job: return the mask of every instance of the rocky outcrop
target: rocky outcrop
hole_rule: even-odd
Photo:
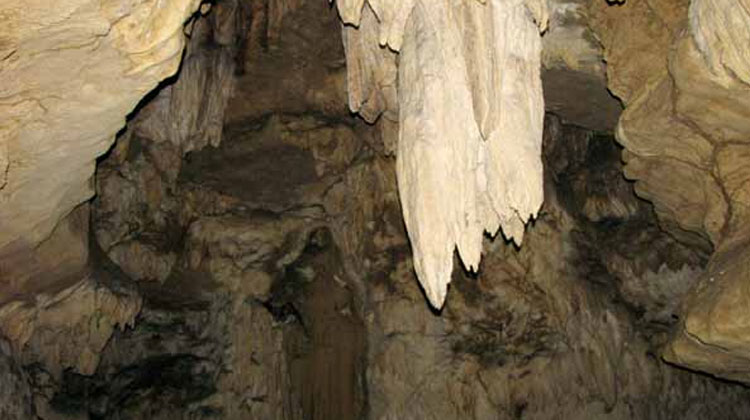
[[[21,368],[12,351],[12,348],[9,342],[3,338],[0,339],[0,417],[4,419],[13,420],[21,420],[34,418],[31,389],[28,377]]]
[[[411,270],[407,245],[404,241],[374,258],[378,269],[370,286],[372,322],[369,326],[369,381],[371,416],[375,418],[558,418],[699,418],[715,416],[724,409],[727,417],[742,416],[739,405],[745,390],[737,386],[722,387],[712,380],[668,367],[657,358],[658,348],[664,343],[680,309],[669,302],[679,302],[693,283],[704,258],[660,231],[648,205],[633,196],[630,184],[622,180],[617,148],[611,137],[592,135],[581,130],[562,126],[553,118],[548,120],[545,142],[545,203],[521,250],[506,242],[488,243],[482,270],[476,277],[457,270],[453,273],[452,294],[439,316],[418,310],[413,303],[422,297],[410,285]],[[715,404],[706,395],[733,400]]]
[[[539,70],[543,63],[547,109],[560,113],[567,120],[593,129],[612,130],[621,106],[607,93],[600,47],[587,25],[585,1],[553,2],[549,13],[546,2],[518,2],[511,6],[482,2],[424,7],[418,2],[406,2],[396,7],[373,2],[350,1],[337,3],[345,25],[343,34],[347,55],[348,96],[350,109],[371,123],[381,118],[386,150],[396,153],[399,163],[399,186],[406,224],[417,259],[416,270],[432,304],[439,308],[444,301],[454,250],[458,251],[466,268],[478,269],[483,232],[496,233],[501,226],[505,237],[521,242],[525,222],[536,213],[542,200],[540,154],[542,100]],[[542,51],[537,30],[546,31]],[[547,31],[548,14],[552,21]],[[393,132],[397,122],[398,138]]]
[[[70,0],[57,3],[53,9],[46,4],[11,1],[3,5],[0,53],[3,84],[0,103],[3,117],[0,139],[0,260],[0,289],[4,295],[31,291],[39,284],[53,282],[82,269],[87,257],[84,243],[88,235],[66,232],[67,218],[73,209],[93,195],[92,177],[95,167],[95,159],[109,148],[117,131],[123,127],[125,117],[145,94],[178,69],[184,44],[183,25],[199,5],[197,0],[174,0],[158,4],[143,1],[101,2]],[[30,261],[40,268],[38,272],[19,266]],[[62,238],[49,239],[54,229]]]
[[[353,268],[352,251],[360,252],[375,202],[359,202],[360,194],[389,186],[391,204],[397,200],[393,175],[381,167],[391,159],[375,154],[369,145],[382,145],[369,126],[347,114],[344,99],[343,50],[336,32],[320,31],[313,40],[293,30],[303,22],[338,29],[337,15],[323,3],[308,2],[288,12],[280,30],[292,37],[272,41],[270,48],[241,52],[231,58],[241,60],[257,54],[242,67],[237,64],[230,76],[237,88],[224,111],[220,144],[188,152],[182,139],[205,139],[208,133],[199,124],[188,129],[186,137],[159,119],[193,115],[213,103],[208,94],[175,101],[182,74],[172,89],[164,89],[132,119],[114,149],[101,164],[97,183],[98,195],[93,204],[94,231],[106,254],[138,283],[144,303],[133,330],[116,331],[93,375],[66,374],[50,398],[53,409],[73,417],[224,418],[360,418],[365,406],[364,377],[365,334],[361,318],[362,292],[361,267]],[[229,54],[208,37],[197,41],[194,34],[186,54],[196,60],[194,76],[216,73],[215,60],[203,60],[204,48]],[[213,7],[218,16],[233,20],[241,10],[224,3]],[[268,99],[266,110],[254,103],[248,84],[262,88],[255,93]],[[293,103],[300,96],[325,100]],[[291,81],[276,85],[273,76]],[[335,109],[328,98],[341,99]],[[303,72],[291,65],[304,62]]]
[[[664,356],[670,361],[736,380],[750,381],[747,370],[741,366],[749,361],[744,349],[748,344],[745,282],[748,276],[744,261],[750,233],[747,228],[749,198],[747,186],[750,175],[745,169],[750,151],[747,140],[750,130],[747,98],[750,91],[747,65],[748,13],[740,4],[707,0],[661,2],[658,6],[647,2],[628,2],[615,8],[592,3],[595,28],[605,48],[611,88],[627,105],[617,128],[618,139],[625,147],[625,176],[635,180],[638,194],[652,201],[663,227],[684,242],[713,253],[707,268],[685,305],[684,321]]]
[[[72,369],[82,374],[93,374],[98,364],[99,356],[115,328],[125,328],[132,325],[141,305],[140,297],[133,291],[131,286],[113,283],[107,284],[96,278],[97,274],[92,274],[77,284],[53,295],[39,294],[33,303],[14,302],[3,307],[0,313],[0,322],[4,334],[23,356],[25,364],[40,363],[54,376],[60,378],[64,369]]]
[[[94,208],[94,232],[98,243],[104,251],[127,275],[136,280],[153,280],[164,282],[176,263],[176,255],[169,245],[177,239],[172,234],[152,234],[158,232],[173,232],[180,211],[179,204],[170,198],[181,168],[183,155],[210,145],[215,147],[220,144],[223,134],[225,110],[234,83],[235,57],[238,33],[242,28],[242,11],[236,2],[226,2],[204,18],[198,19],[191,27],[191,37],[177,78],[153,93],[153,99],[142,106],[119,138],[118,143],[110,152],[105,163],[99,166],[100,175],[96,186],[101,205]]]
[[[621,112],[621,104],[607,89],[606,65],[603,59],[603,50],[595,34],[589,25],[589,0],[554,0],[548,2],[550,13],[549,25],[542,38],[542,76],[545,106],[546,110],[560,117],[564,123],[578,126],[602,132],[613,132]]]
[[[0,158],[2,168],[3,220],[12,220],[0,236],[4,283],[0,287],[3,294],[31,292],[34,286],[68,278],[68,285],[81,277],[86,259],[86,228],[70,232],[78,217],[68,214],[93,193],[89,181],[95,157],[107,150],[122,118],[158,81],[176,71],[183,45],[183,34],[221,46],[218,50],[198,49],[186,52],[179,83],[163,86],[170,93],[159,96],[147,106],[159,108],[148,123],[139,124],[141,135],[162,140],[166,134],[181,153],[220,142],[223,111],[233,80],[229,74],[259,67],[245,64],[271,42],[287,42],[291,36],[282,37],[281,21],[305,2],[284,2],[265,7],[263,2],[227,2],[208,19],[183,25],[198,3],[179,1],[155,11],[148,4],[134,3],[88,10],[88,3],[69,2],[52,12],[13,4],[8,7],[7,43],[3,47],[3,74],[11,82],[5,93],[8,119],[4,127]],[[414,3],[406,3],[399,9],[358,2],[340,4],[344,20],[361,26],[361,30],[346,26],[344,32],[359,40],[348,42],[350,107],[371,122],[384,113],[391,124],[380,124],[388,151],[395,151],[398,106],[395,102],[396,55],[384,45],[398,51],[403,43],[406,22]],[[449,12],[467,18],[453,26],[449,38],[463,45],[463,57],[444,69],[452,72],[455,65],[464,66],[468,85],[458,88],[471,98],[472,113],[485,140],[494,132],[499,113],[488,106],[503,95],[491,78],[499,78],[501,63],[489,61],[488,48],[476,49],[468,39],[478,34],[488,34],[484,44],[494,47],[500,58],[503,46],[502,25],[498,7],[475,4]],[[539,207],[539,162],[534,171],[523,171],[536,192],[527,198],[476,199],[506,220],[508,236],[520,237],[521,223]],[[461,227],[453,215],[452,237],[440,242],[457,244],[469,267],[477,265],[482,234],[467,233],[487,228],[494,233],[501,222],[483,214],[485,210],[457,209],[455,214],[474,214],[472,227]],[[242,80],[255,100],[231,107],[247,117],[252,109],[259,114],[268,113],[267,105],[276,102],[291,110],[301,97],[273,98],[261,93],[290,92],[303,81],[291,74],[284,78],[290,89],[268,91],[266,79],[280,75],[249,74]],[[602,70],[585,62],[599,53],[587,40],[567,48],[559,41],[549,43],[548,68],[559,70],[562,65],[598,77]],[[346,72],[338,70],[309,76],[323,78],[328,86],[303,94],[304,101],[334,114],[341,111],[343,95],[335,88]],[[582,17],[580,6],[574,2],[556,4],[552,15],[556,24],[548,40],[571,38],[562,28],[572,15]],[[533,96],[539,112],[541,100],[537,74],[538,40],[535,34],[525,70],[519,68],[519,74],[531,74]],[[205,109],[195,110],[192,115],[173,116],[180,104],[206,92],[215,92]],[[514,12],[526,26],[532,21],[524,16],[527,8],[542,27],[548,16],[543,2],[532,2]],[[118,261],[125,262],[128,255],[152,252],[123,242],[117,245]],[[139,276],[163,276],[172,262],[155,259],[151,268]],[[484,186],[481,176],[472,194],[482,197],[488,189],[494,197],[505,193],[496,185]],[[331,22],[317,28],[312,21],[297,40],[313,39],[316,32],[332,30]],[[304,54],[270,55],[266,58],[301,65]],[[487,168],[500,168],[499,153],[487,150]],[[529,117],[535,127],[530,138],[539,138],[540,112]],[[306,45],[324,56],[337,48]],[[447,253],[437,259],[442,260],[441,282],[446,281]],[[228,47],[241,38],[239,61]],[[567,74],[556,71],[549,80],[571,80]],[[472,148],[485,148],[500,141],[474,142]],[[203,72],[201,61],[212,61],[212,72]],[[46,176],[41,167],[55,168],[55,176]],[[410,225],[425,224],[416,212]],[[234,102],[238,103],[250,96],[240,91]],[[40,267],[39,272],[17,268],[31,265]],[[56,14],[73,17],[65,20],[55,19]],[[422,195],[405,193],[420,202]],[[206,14],[211,7],[205,4],[200,13]],[[569,33],[583,32],[583,24]],[[32,28],[30,22],[39,22],[41,28]],[[51,65],[61,70],[47,72]],[[68,122],[79,121],[73,128]],[[472,138],[479,139],[476,129]]]

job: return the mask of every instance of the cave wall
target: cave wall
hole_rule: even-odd
[[[86,204],[72,211],[93,195],[91,177],[96,157],[105,152],[136,102],[154,88],[158,82],[176,71],[183,55],[184,38],[192,32],[197,2],[177,2],[173,4],[127,3],[105,3],[69,2],[50,12],[41,5],[10,4],[4,16],[8,42],[4,45],[3,72],[8,80],[6,102],[8,111],[0,154],[3,170],[3,218],[6,222],[0,238],[3,295],[33,295],[55,287],[70,286],[83,276],[87,254]],[[343,31],[359,39],[363,53],[351,50],[348,70],[350,106],[371,121],[387,109],[393,122],[398,109],[394,101],[395,55],[380,47],[373,38],[391,37],[390,46],[399,49],[409,6],[402,11],[382,9],[378,4],[362,8],[360,4],[343,4],[345,21],[359,22],[361,10],[370,21],[362,32],[347,26]],[[224,54],[216,54],[218,74],[202,75],[200,80],[190,77],[195,60],[184,60],[183,77],[200,85],[194,89],[175,87],[176,103],[198,93],[218,90],[216,102],[178,122],[166,114],[176,111],[162,107],[161,117],[152,119],[152,126],[170,119],[173,127],[140,127],[144,130],[171,132],[171,141],[183,152],[220,141],[222,104],[232,87],[226,73],[235,64]],[[447,41],[466,44],[464,60],[446,64],[468,68],[476,117],[485,138],[493,131],[499,112],[486,107],[505,94],[494,90],[486,77],[498,78],[500,65],[469,45],[464,38],[468,34],[490,34],[493,20],[504,19],[506,11],[474,6],[449,12],[466,17],[466,23],[452,28]],[[240,53],[256,51],[270,40],[279,39],[281,17],[301,2],[283,2],[266,5],[261,2],[232,3],[231,9],[243,9],[244,16],[254,16],[240,31],[249,35]],[[571,49],[561,42],[548,42],[549,70],[569,66],[601,84],[601,69],[595,66],[600,52],[586,39]],[[518,67],[518,78],[528,74],[535,102],[534,133],[527,142],[538,156],[541,114],[541,91],[537,74],[539,50],[538,39],[533,35],[534,48],[526,52],[524,46],[498,43],[497,55],[523,53],[530,66]],[[534,199],[523,194],[509,200],[526,203],[517,220],[524,221],[541,202],[540,165],[536,156],[529,161],[536,168],[526,184],[534,186]],[[363,73],[382,71],[371,63],[368,54],[380,55],[388,70],[376,77],[381,88],[387,85],[390,104],[383,106],[384,99],[365,99],[364,93],[382,97],[380,90],[366,86],[372,81],[358,74],[354,62],[360,62]],[[571,33],[585,32],[580,4],[560,2],[551,8],[552,21],[576,20]],[[481,234],[464,234],[455,222],[456,236],[474,238],[459,241],[473,267],[478,260]],[[548,13],[543,2],[531,2],[512,13],[525,23],[524,10],[532,11],[541,29],[546,25]],[[228,46],[237,29],[234,21],[217,33],[218,44]],[[486,198],[510,221],[517,209],[503,200]],[[375,12],[394,20],[376,37]],[[386,138],[388,150],[395,150],[397,125],[390,124]],[[323,94],[305,101],[325,101],[326,108],[337,109],[342,104]],[[444,289],[450,250],[442,253],[441,286],[434,290]],[[514,25],[497,23],[497,32],[485,40],[490,45]],[[489,230],[496,233],[498,224],[483,216]],[[508,154],[495,151],[491,160],[500,162]],[[264,86],[248,84],[259,98]],[[519,222],[513,222],[513,236],[520,236]],[[415,225],[430,214],[424,214],[409,223]],[[484,181],[478,181],[477,190],[482,197]],[[482,73],[487,66],[493,67],[495,75]],[[204,4],[199,13],[207,13],[211,4]],[[501,184],[490,187],[500,196]],[[45,168],[54,168],[55,176],[49,176]],[[563,32],[547,39],[566,38]],[[484,142],[474,142],[474,147],[485,148]],[[588,85],[578,80],[578,90]],[[421,203],[422,194],[411,194]],[[526,111],[519,109],[517,117],[523,117]],[[526,128],[514,128],[520,135]],[[57,20],[56,15],[73,18]],[[250,52],[239,65],[252,57]],[[360,106],[366,101],[369,112]],[[610,102],[614,114],[617,106]]]
[[[104,256],[138,284],[144,304],[133,329],[115,332],[94,375],[72,374],[59,380],[57,391],[49,398],[52,409],[80,419],[87,416],[153,418],[361,418],[366,402],[364,375],[365,336],[361,313],[364,270],[351,255],[360,251],[372,208],[381,205],[357,199],[366,191],[389,188],[391,200],[396,200],[394,178],[386,168],[379,133],[348,113],[345,100],[345,72],[338,17],[322,2],[305,2],[283,12],[285,18],[267,32],[247,33],[250,9],[228,2],[218,5],[194,28],[182,70],[173,86],[165,88],[131,120],[110,154],[101,162],[97,178],[97,197],[93,202],[93,232]],[[186,117],[206,112],[220,117],[220,142],[191,149],[191,140],[209,137],[199,129],[175,130]],[[218,102],[208,94],[176,96],[212,74],[227,74],[235,95]],[[274,21],[271,15],[254,15],[256,19]],[[235,35],[219,37],[231,27]]]
[[[184,24],[198,7],[198,0],[177,0],[160,3],[138,1],[110,2],[73,0],[56,3],[54,9],[44,2],[11,1],[4,4],[2,18],[2,75],[4,80],[2,97],[3,121],[0,142],[0,222],[1,292],[3,296],[40,291],[37,286],[80,275],[86,260],[85,229],[76,228],[74,209],[93,195],[92,177],[96,158],[107,150],[123,125],[125,115],[164,78],[175,73],[179,65],[184,45]]]
[[[750,129],[747,108],[748,89],[747,66],[748,13],[745,2],[730,3],[710,0],[658,2],[628,2],[618,7],[605,7],[599,2],[591,2],[592,25],[604,45],[610,89],[626,104],[617,128],[617,139],[626,147],[624,175],[636,181],[636,193],[653,202],[663,228],[683,241],[714,253],[698,285],[685,303],[685,312],[680,330],[664,354],[669,361],[732,379],[746,381],[747,309],[745,283],[748,277],[746,259],[749,234],[746,221],[748,217],[747,160]]]

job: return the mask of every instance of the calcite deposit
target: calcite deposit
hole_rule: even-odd
[[[494,236],[500,227],[506,239],[521,243],[526,222],[536,214],[543,200],[542,185],[541,140],[544,107],[541,82],[541,32],[547,27],[547,4],[541,1],[523,2],[405,2],[399,6],[360,2],[339,2],[341,19],[361,29],[344,29],[347,50],[350,109],[363,113],[366,120],[373,121],[381,113],[398,108],[399,137],[396,152],[399,189],[404,217],[415,257],[415,270],[429,300],[437,309],[443,307],[453,266],[453,254],[457,249],[465,268],[475,272],[479,266],[484,231]],[[395,73],[392,54],[385,50],[385,45],[398,52],[398,78]],[[392,91],[397,77],[397,95]]]

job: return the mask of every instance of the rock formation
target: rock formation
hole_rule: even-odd
[[[71,285],[83,278],[88,255],[88,206],[80,204],[93,196],[93,179],[96,158],[110,147],[126,116],[144,96],[163,79],[177,72],[184,45],[184,24],[198,6],[198,0],[172,0],[160,3],[138,1],[98,2],[71,0],[56,3],[54,8],[43,2],[13,1],[3,3],[0,51],[3,84],[0,105],[3,114],[0,135],[0,302],[19,295],[32,299],[35,294]]]
[[[12,2],[4,9],[0,68],[6,80],[0,150],[0,418],[84,419],[517,418],[748,418],[750,390],[704,373],[750,384],[747,320],[748,194],[747,51],[749,4],[724,0],[608,1],[598,0],[424,2],[256,0],[133,2],[68,0],[51,11],[41,4]]]
[[[750,129],[747,101],[749,90],[747,48],[749,16],[744,2],[735,3],[707,0],[661,2],[659,7],[634,1],[613,9],[593,3],[596,30],[600,35],[606,52],[611,90],[625,102],[625,109],[617,129],[618,140],[625,146],[625,175],[636,181],[636,193],[653,202],[663,227],[685,242],[714,253],[698,285],[686,301],[684,319],[665,356],[670,361],[735,380],[750,381],[749,370],[743,367],[748,358],[746,353],[748,318],[745,301],[749,296],[742,285],[748,277],[745,255],[750,234],[746,226],[750,173],[745,169]]]
[[[415,256],[415,271],[432,305],[440,309],[444,303],[453,266],[453,254],[456,248],[467,270],[477,271],[481,257],[483,232],[494,235],[501,226],[505,237],[521,244],[525,222],[536,214],[542,202],[541,134],[544,109],[541,82],[541,39],[538,32],[547,26],[547,2],[429,2],[405,2],[397,6],[358,2],[338,2],[339,11],[345,23],[359,25],[360,29],[345,28],[350,89],[350,108],[363,113],[366,120],[372,121],[381,113],[398,109],[399,138],[396,150],[399,190],[405,222]],[[399,52],[397,94],[393,54],[385,51],[385,46]]]

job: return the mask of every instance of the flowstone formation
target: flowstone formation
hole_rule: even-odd
[[[501,227],[505,238],[521,243],[526,222],[536,214],[543,200],[541,146],[544,106],[541,79],[541,32],[547,27],[548,13],[546,1],[487,2],[408,1],[395,5],[362,0],[337,2],[342,21],[355,27],[343,28],[347,54],[350,109],[371,122],[381,116],[392,121],[397,112],[399,134],[396,148],[398,183],[404,218],[415,258],[415,270],[430,302],[436,308],[443,307],[453,267],[453,255],[456,248],[467,270],[477,271],[481,257],[484,232],[495,235]]]
[[[750,240],[750,198],[748,162],[750,155],[750,64],[747,45],[750,40],[750,1],[674,0],[659,3],[626,1],[622,6],[610,7],[595,2],[590,5],[593,26],[603,44],[608,67],[610,89],[624,101],[625,109],[617,129],[617,138],[626,147],[624,175],[636,181],[636,193],[653,202],[663,228],[682,241],[712,256],[697,286],[684,303],[683,323],[663,355],[670,361],[727,378],[750,383],[749,355],[746,350],[750,341],[750,313],[747,308],[750,297],[745,285],[750,274],[746,264]]]

